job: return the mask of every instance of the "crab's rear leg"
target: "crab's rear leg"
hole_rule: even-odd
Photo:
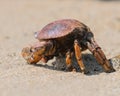
[[[81,48],[79,43],[76,39],[74,42],[74,46],[75,54],[76,58],[81,70],[81,72],[86,74],[88,71],[86,70],[82,60],[81,52]]]
[[[106,72],[108,73],[113,72],[115,71],[113,67],[111,66],[104,53],[96,42],[94,38],[92,33],[89,33],[89,34],[86,39],[87,40],[86,45],[88,48],[93,54],[98,62],[101,64],[105,71]]]

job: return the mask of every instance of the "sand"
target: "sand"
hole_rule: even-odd
[[[69,18],[76,19],[84,23],[89,26],[94,33],[95,34],[95,38],[98,43],[101,47],[105,53],[108,59],[115,56],[120,54],[120,14],[120,4],[119,0],[113,0],[108,1],[100,0],[1,0],[0,5],[0,51],[1,49],[0,56],[0,96],[119,96],[120,92],[120,69],[113,73],[107,73],[100,71],[96,74],[92,73],[89,75],[85,75],[79,72],[68,72],[57,70],[55,71],[50,61],[47,65],[40,65],[36,66],[32,65],[28,65],[25,61],[21,56],[21,52],[22,48],[31,43],[35,41],[34,37],[34,33],[50,22],[55,20]],[[90,52],[86,50],[86,54],[90,54]]]

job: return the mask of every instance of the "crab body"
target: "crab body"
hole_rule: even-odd
[[[73,51],[74,47],[73,44],[74,46],[74,41],[77,39],[78,40],[80,45],[81,45],[81,49],[83,50],[87,49],[86,45],[85,47],[83,43],[84,42],[88,34],[90,35],[94,35],[90,32],[90,30],[87,26],[80,22],[76,20],[72,19],[62,19],[64,20],[59,20],[51,23],[47,25],[40,31],[35,34],[35,38],[36,38],[40,41],[44,41],[48,42],[49,41],[53,43],[56,47],[56,52],[53,54],[51,55],[59,55],[57,54],[65,55],[68,50],[69,50]]]
[[[87,72],[84,65],[82,61],[81,55],[81,51],[88,49],[91,51],[96,58],[98,62],[102,65],[106,72],[111,72],[115,70],[110,65],[103,52],[99,46],[96,42],[92,33],[89,27],[88,27],[84,24],[76,20],[72,19],[65,19],[61,20],[55,21],[45,26],[42,30],[35,33],[35,38],[36,38],[39,40],[31,46],[29,47],[23,48],[22,52],[22,56],[26,59],[28,63],[36,63],[41,60],[41,61],[46,62],[51,59],[55,56],[57,57],[61,55],[62,56],[66,56],[66,58],[67,70],[71,70],[69,71],[76,70],[72,67],[71,60],[72,54],[75,54],[77,61],[80,67],[82,72],[86,73]]]

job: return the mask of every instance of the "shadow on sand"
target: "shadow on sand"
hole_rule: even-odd
[[[98,64],[96,60],[93,56],[92,54],[83,54],[82,56],[83,62],[86,68],[86,70],[89,72],[85,75],[89,75],[87,76],[92,75],[97,75],[105,71],[103,69],[101,66],[101,65]],[[65,57],[58,57],[60,58],[55,58],[55,59],[51,61],[46,64],[41,64],[43,63],[39,64],[41,63],[35,64],[33,65],[37,67],[42,67],[47,69],[61,71],[65,71],[66,72],[65,68],[66,70]],[[80,67],[79,69],[78,63],[77,63],[75,58],[73,56],[72,60],[72,64],[74,68],[75,68],[77,72],[81,72]],[[111,65],[112,67],[112,64]]]

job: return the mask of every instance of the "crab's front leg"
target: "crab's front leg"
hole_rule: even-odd
[[[106,72],[108,73],[113,72],[115,71],[113,67],[111,66],[109,61],[107,59],[104,53],[96,42],[94,38],[92,33],[89,33],[92,35],[88,35],[87,39],[88,41],[87,40],[86,44],[88,48],[93,54],[98,62],[101,64],[105,71]]]

